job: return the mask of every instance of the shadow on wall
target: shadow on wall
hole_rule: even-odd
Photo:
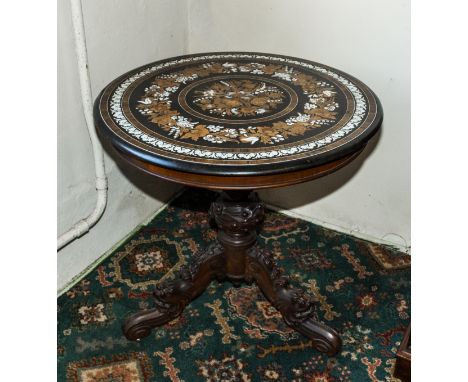
[[[361,154],[349,164],[333,173],[312,181],[288,187],[264,190],[259,192],[262,199],[266,201],[282,201],[278,207],[289,209],[297,208],[314,202],[328,196],[342,187],[357,173],[368,156],[374,151],[380,140],[381,132],[384,127],[384,121],[381,127],[375,135],[369,142]],[[286,192],[288,193],[288,197],[284,197]]]
[[[380,140],[381,132],[384,127],[384,122],[381,128],[369,142],[361,154],[353,161],[341,169],[333,173],[309,182],[293,186],[259,191],[263,200],[282,200],[281,207],[291,209],[303,206],[321,199],[333,193],[345,185],[357,173],[368,156],[374,151]],[[148,174],[134,167],[119,156],[113,147],[105,140],[101,140],[104,149],[115,162],[124,176],[138,189],[154,199],[160,200],[164,200],[163,195],[167,196],[167,188],[174,188],[175,193],[178,188],[184,187]],[[280,196],[286,189],[290,196],[286,198]]]
[[[122,175],[140,191],[148,196],[161,202],[161,203],[165,203],[171,194],[168,195],[168,189],[171,189],[173,193],[177,192],[182,186],[148,174],[134,167],[121,158],[109,142],[105,139],[100,139],[102,145],[105,151],[113,160],[119,169]]]

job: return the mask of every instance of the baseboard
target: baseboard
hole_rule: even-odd
[[[354,237],[379,244],[388,245],[408,254],[411,254],[411,247],[403,245],[399,243],[381,239],[368,234],[348,229],[325,221],[300,214],[289,210],[285,210],[280,207],[265,203],[266,207],[272,210],[292,217],[301,219],[323,227],[347,234]],[[58,296],[59,296],[66,292],[90,273],[97,265],[108,257],[119,247],[126,241],[136,232],[151,221],[166,208],[169,204],[183,193],[187,187],[183,187],[173,195],[157,210],[148,218],[143,221],[139,224],[117,243],[96,260],[68,282],[65,286],[58,291]]]
[[[74,277],[61,288],[57,293],[57,297],[58,297],[65,293],[90,273],[92,272],[97,265],[108,257],[118,248],[133,235],[144,226],[150,222],[158,215],[174,200],[178,197],[185,191],[185,187],[183,187],[175,193],[159,208],[148,218],[141,222],[133,229],[114,245],[102,255],[84,269],[84,270]]]
[[[379,244],[387,245],[392,247],[404,253],[411,254],[411,245],[403,245],[398,242],[394,242],[376,237],[365,233],[349,229],[329,222],[314,218],[284,209],[280,207],[266,203],[265,202],[266,207],[274,211],[281,213],[285,215],[304,220],[323,227],[329,229],[343,233],[357,238]]]

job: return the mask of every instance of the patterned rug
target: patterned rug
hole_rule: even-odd
[[[172,276],[175,270],[189,259],[193,252],[216,239],[216,231],[210,227],[206,210],[217,194],[207,191],[189,189],[159,214],[91,272],[58,299],[58,380],[74,382],[207,381],[289,381],[293,382],[368,381],[397,381],[392,376],[396,351],[410,318],[410,257],[387,247],[380,246],[297,219],[268,210],[259,242],[271,251],[278,262],[292,277],[294,283],[303,287],[318,300],[316,313],[319,320],[339,331],[343,340],[343,349],[339,355],[330,358],[313,349],[309,340],[286,326],[278,313],[263,297],[256,286],[243,285],[237,288],[228,282],[223,283],[213,282],[203,295],[190,304],[179,318],[153,331],[151,335],[140,342],[128,342],[121,332],[122,319],[129,314],[152,306],[151,291],[158,282]]]

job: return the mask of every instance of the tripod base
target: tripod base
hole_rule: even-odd
[[[130,340],[138,340],[149,335],[153,328],[164,324],[174,319],[181,314],[186,305],[202,293],[213,279],[221,280],[227,278],[237,286],[243,281],[256,282],[267,299],[281,314],[287,325],[311,339],[316,349],[331,356],[336,354],[341,349],[341,339],[335,330],[312,319],[313,305],[311,298],[300,289],[291,286],[288,279],[276,265],[269,253],[256,246],[257,233],[264,219],[264,207],[255,193],[248,191],[232,191],[224,194],[210,206],[210,214],[219,228],[217,241],[202,252],[195,254],[189,266],[181,267],[177,279],[159,284],[154,293],[155,308],[139,312],[129,317],[123,325],[124,334]]]

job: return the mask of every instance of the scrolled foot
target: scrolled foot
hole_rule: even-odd
[[[301,289],[291,287],[287,281],[285,286],[283,281],[283,287],[276,287],[278,294],[277,305],[281,312],[286,323],[291,327],[304,335],[313,341],[313,347],[319,351],[325,353],[330,356],[337,354],[341,348],[342,341],[337,332],[333,329],[312,319],[314,312],[314,304],[311,298]]]
[[[153,328],[160,326],[178,317],[183,311],[186,305],[204,291],[213,278],[220,278],[223,274],[224,262],[222,256],[222,248],[217,242],[209,247],[204,251],[195,254],[190,265],[181,267],[175,280],[167,281],[158,285],[153,293],[155,308],[138,312],[129,317],[123,324],[122,329],[127,339],[132,340],[138,340],[148,336]]]
[[[281,314],[286,324],[309,338],[313,341],[313,346],[319,351],[331,356],[336,354],[340,350],[342,342],[338,334],[335,330],[313,320],[314,306],[312,298],[301,289],[296,288],[290,285],[288,277],[284,276],[281,270],[274,262],[269,253],[254,247],[248,252],[247,263],[247,277],[255,280],[265,296],[278,310]]]
[[[123,333],[128,340],[137,341],[150,335],[152,328],[163,325],[168,322],[177,317],[177,314],[170,314],[167,312],[162,312],[156,309],[147,310],[141,311],[133,315],[126,319],[122,326]]]
[[[322,352],[330,356],[335,356],[340,350],[342,345],[342,341],[338,333],[333,329],[309,318],[305,320],[297,323],[290,323],[286,321],[287,324],[313,341],[313,347]]]

